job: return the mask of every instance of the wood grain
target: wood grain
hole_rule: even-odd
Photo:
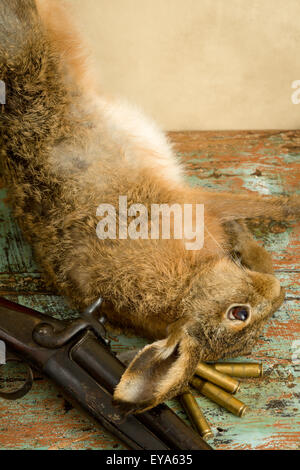
[[[252,222],[252,228],[257,238],[272,252],[278,277],[287,290],[287,300],[265,327],[263,334],[247,361],[263,361],[265,372],[263,379],[245,379],[237,397],[249,405],[251,411],[242,418],[237,418],[204,397],[195,394],[199,403],[212,426],[215,436],[210,442],[216,449],[298,449],[300,440],[299,388],[300,362],[296,357],[297,342],[300,338],[300,227],[286,222],[276,223],[267,220],[262,223],[258,221]],[[245,191],[257,191],[264,194],[285,194],[300,191],[300,132],[269,131],[231,132],[181,132],[169,134],[179,157],[184,163],[188,179],[192,185],[199,185],[216,190]],[[52,384],[42,377],[36,376],[32,391],[24,398],[15,402],[5,402],[0,399],[0,449],[123,449],[122,445],[106,432],[95,428],[90,422],[68,404]],[[0,294],[18,302],[59,318],[76,317],[76,312],[70,310],[65,300],[47,291],[39,268],[34,261],[30,247],[25,243],[8,207],[4,187],[0,191]],[[146,343],[144,339],[111,334],[112,348],[118,352],[142,346]],[[0,375],[0,385],[18,382],[18,371],[11,367],[6,372],[6,380]],[[186,421],[186,417],[176,399],[167,403]],[[245,361],[244,357],[236,361]]]

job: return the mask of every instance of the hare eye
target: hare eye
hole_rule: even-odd
[[[250,312],[248,307],[246,306],[235,306],[231,308],[230,308],[228,312],[228,317],[230,320],[234,320],[245,321],[249,318]]]

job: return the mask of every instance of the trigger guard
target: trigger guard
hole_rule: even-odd
[[[12,392],[1,392],[0,390],[0,398],[7,400],[16,400],[22,398],[31,390],[33,383],[33,373],[31,367],[27,364],[25,364],[27,369],[27,376],[24,384],[18,389]],[[13,357],[13,358],[9,358],[8,357],[7,362],[23,362]]]

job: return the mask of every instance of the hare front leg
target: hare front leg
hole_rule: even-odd
[[[253,237],[246,225],[244,221],[238,220],[240,221],[232,221],[224,223],[224,228],[228,238],[231,252],[240,259],[241,263],[247,268],[258,272],[270,274],[274,273],[272,260],[271,256]]]

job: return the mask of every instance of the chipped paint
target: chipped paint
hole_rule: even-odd
[[[256,236],[272,252],[276,268],[276,274],[287,291],[287,299],[265,327],[263,334],[252,353],[246,360],[263,362],[265,373],[262,379],[243,379],[237,397],[249,405],[250,411],[242,418],[238,418],[195,392],[198,401],[216,436],[208,441],[217,449],[299,449],[300,438],[299,387],[299,366],[292,363],[293,341],[299,340],[300,298],[299,286],[300,276],[300,229],[291,223],[275,224],[271,221],[258,222],[252,221],[251,226]],[[242,191],[259,191],[265,194],[278,194],[299,191],[300,169],[300,132],[262,131],[232,131],[228,132],[199,132],[169,133],[187,170],[187,177],[191,184],[219,190]],[[33,388],[27,396],[15,402],[5,402],[0,399],[0,449],[125,449],[105,431],[97,429],[75,409],[67,404],[57,389],[46,379],[36,375]],[[40,272],[33,260],[30,247],[25,243],[5,201],[7,192],[0,188],[0,293],[13,300],[51,315],[64,319],[77,316],[63,299],[47,291]],[[142,347],[147,343],[144,339],[109,333],[113,350],[119,352]],[[186,420],[185,414],[177,400],[170,400],[169,404],[182,419]],[[245,358],[238,358],[234,361],[245,361]]]

